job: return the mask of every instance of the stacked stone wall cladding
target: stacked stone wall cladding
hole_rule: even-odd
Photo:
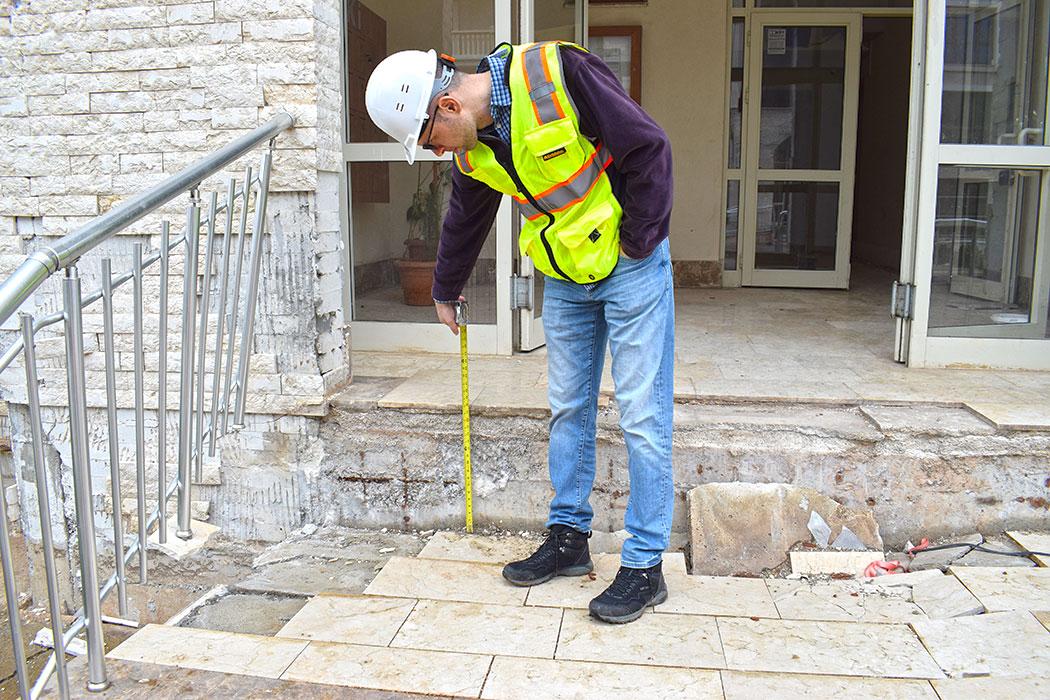
[[[242,449],[263,451],[283,434],[316,435],[327,398],[349,378],[349,336],[343,308],[345,254],[340,223],[341,114],[341,45],[339,0],[237,0],[174,2],[167,0],[0,0],[0,279],[4,278],[31,252],[47,245],[284,111],[295,117],[295,127],[275,139],[246,424],[228,457],[235,460]],[[109,509],[102,318],[99,303],[85,310],[86,367],[92,441],[92,464],[100,528]],[[99,259],[110,256],[116,273],[131,269],[133,245],[140,242],[148,253],[159,248],[161,220],[170,220],[173,238],[182,234],[188,197],[184,194],[126,229],[79,262],[85,292],[100,287]],[[58,325],[40,335],[42,394],[52,467],[59,485],[69,480],[68,455],[63,455],[65,382]],[[122,464],[134,463],[131,284],[116,292],[117,400]],[[147,454],[156,454],[160,274],[155,264],[144,277]],[[168,471],[174,473],[183,259],[178,250],[172,254],[168,293]],[[12,402],[14,459],[30,465],[21,402],[25,400],[23,370],[16,364],[0,377],[5,399]],[[246,165],[258,172],[261,148],[200,185],[206,211],[213,191],[221,204],[231,177],[243,182]],[[39,316],[61,308],[60,279],[51,279],[24,307]],[[210,387],[216,314],[211,316],[205,385]],[[17,318],[0,328],[0,346],[14,340]],[[133,472],[125,492],[125,513],[135,497]],[[278,455],[288,469],[296,469],[296,455]],[[219,219],[216,250],[228,233]],[[32,480],[31,469],[21,468],[20,479]],[[210,271],[217,276],[221,263],[216,255]],[[23,499],[34,499],[33,488],[23,488]],[[203,247],[197,279],[205,274]]]

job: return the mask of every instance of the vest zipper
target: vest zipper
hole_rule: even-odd
[[[519,189],[533,206],[548,217],[548,224],[540,231],[539,236],[547,254],[550,262],[555,272],[562,276],[565,280],[579,284],[565,273],[560,267],[556,260],[549,242],[545,234],[555,221],[554,215],[544,208],[538,202],[523,184],[513,166],[509,170],[504,165],[504,170],[510,175]]]

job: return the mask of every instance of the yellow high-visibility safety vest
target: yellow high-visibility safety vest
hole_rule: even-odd
[[[574,44],[553,41],[516,46],[503,45],[502,50],[511,54],[508,70],[512,100],[511,123],[512,161],[518,176],[518,183],[498,162],[491,148],[480,142],[470,152],[455,155],[456,166],[461,172],[511,196],[525,220],[519,239],[520,253],[531,257],[536,267],[546,275],[583,284],[599,281],[611,273],[619,257],[619,229],[623,210],[613,193],[606,171],[613,159],[606,147],[592,142],[580,132],[578,115],[565,86],[558,46],[564,44],[583,50]]]

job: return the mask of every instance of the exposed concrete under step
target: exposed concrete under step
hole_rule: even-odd
[[[676,404],[674,466],[677,501],[673,529],[682,538],[687,531],[686,492],[695,485],[714,481],[781,482],[814,488],[851,508],[872,508],[887,543],[965,532],[1040,528],[1050,508],[1050,431],[999,430],[963,407],[923,404],[705,403]],[[286,534],[309,522],[350,526],[414,529],[463,527],[461,416],[447,412],[375,408],[373,404],[337,399],[316,437],[301,436],[281,449],[294,451],[294,461],[260,452],[224,470],[223,485],[215,490],[213,522],[235,536],[257,536],[260,531]],[[548,420],[535,415],[508,415],[503,407],[496,416],[479,408],[471,418],[475,524],[512,529],[542,529],[551,495],[546,461]],[[593,528],[610,532],[621,530],[629,492],[625,449],[614,404],[599,411]]]

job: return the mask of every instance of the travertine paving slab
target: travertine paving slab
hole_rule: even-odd
[[[885,553],[876,551],[855,552],[849,551],[793,551],[789,553],[793,573],[807,574],[824,574],[845,573],[857,576],[862,576],[865,568],[874,561],[885,560]]]
[[[1050,532],[1032,532],[1010,531],[1005,534],[1021,547],[1029,551],[1050,552]],[[1050,556],[1036,555],[1031,556],[1037,563],[1040,567],[1050,567]]]
[[[925,617],[923,611],[909,599],[906,588],[897,592],[872,590],[866,592],[865,587],[856,582],[813,582],[771,579],[766,581],[780,617],[784,619],[806,620],[853,621],[888,623],[906,623]]]
[[[640,697],[672,700],[720,700],[724,697],[718,671],[666,667],[594,663],[573,661],[496,657],[493,662],[481,698],[496,700],[516,698],[556,698],[570,700],[589,698],[627,698]]]
[[[643,614],[638,620],[626,625],[608,625],[591,618],[586,611],[565,610],[555,658],[567,660],[670,666],[690,668],[725,668],[725,661],[720,644],[715,617]]]
[[[864,698],[868,697],[883,700],[936,700],[937,696],[929,682],[924,680],[879,679],[821,675],[805,675],[723,671],[722,680],[726,700],[753,700],[757,698]]]
[[[963,567],[952,566],[950,570],[990,612],[1017,610],[1050,610],[1050,568],[1039,567],[1033,568]]]
[[[200,629],[149,624],[107,654],[107,658],[270,678],[278,678],[305,648],[308,642]]]
[[[667,602],[656,607],[656,612],[695,615],[707,615],[755,617],[780,617],[763,579],[693,575],[685,577],[668,577],[669,596]]]
[[[983,613],[986,607],[953,575],[941,575],[920,582],[912,588],[912,601],[931,619],[942,619]]]
[[[967,401],[966,405],[1001,429],[1016,430],[1045,430],[1050,429],[1050,407],[1045,401],[1021,402]]]
[[[278,633],[278,637],[384,646],[389,644],[416,604],[415,599],[387,598],[376,596],[319,595],[312,598]]]
[[[942,678],[943,674],[908,626],[855,622],[799,621],[793,620],[756,620],[719,617],[718,625],[728,668],[738,670],[898,678]]]
[[[542,543],[541,539],[516,536],[506,537],[493,537],[455,532],[438,531],[431,538],[416,557],[424,558],[482,562],[496,564],[503,564],[528,557]]]
[[[357,645],[311,642],[280,678],[287,680],[295,680],[334,685],[404,692],[476,697],[481,690],[492,656],[404,649],[395,649]]]
[[[392,557],[365,591],[366,595],[443,600],[509,605],[522,605],[529,589],[513,586],[502,578],[500,565],[433,559],[420,559]]]
[[[501,606],[445,601],[421,600],[393,639],[391,646],[410,648],[510,656],[527,656],[553,659],[563,612],[559,609]]]
[[[950,677],[985,674],[996,676],[1050,676],[1050,634],[1031,613],[1014,611],[915,623],[914,628],[933,657]]]
[[[1034,677],[1024,678],[956,678],[931,681],[940,700],[972,700],[977,697],[986,700],[1015,700],[1026,698],[1050,697],[1050,679]]]
[[[557,577],[541,585],[529,588],[526,605],[532,606],[586,609],[590,601],[606,589],[613,581],[620,567],[620,555],[616,553],[591,554],[594,565],[593,578],[588,575],[577,577]],[[667,576],[667,583],[671,597],[684,587],[682,582],[692,577],[685,573],[684,555],[680,552],[665,554],[663,568]]]

